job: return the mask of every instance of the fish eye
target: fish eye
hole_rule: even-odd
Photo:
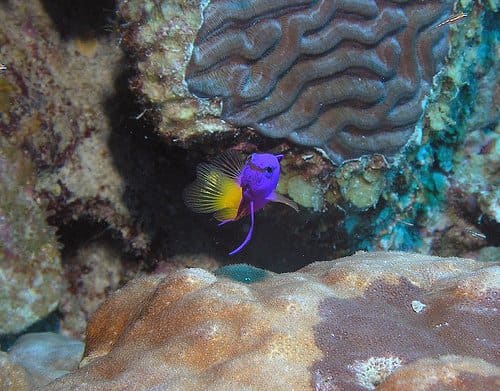
[[[269,166],[265,168],[265,171],[270,174],[271,173],[273,172],[273,168]]]

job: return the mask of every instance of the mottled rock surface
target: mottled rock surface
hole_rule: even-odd
[[[77,368],[82,355],[84,346],[82,342],[59,334],[48,332],[42,333],[31,333],[21,336],[9,350],[9,361],[23,367],[29,375],[31,383],[37,386],[42,386],[47,384],[55,379],[60,377]]]
[[[131,260],[125,256],[114,246],[104,240],[97,240],[93,242],[83,244],[74,254],[68,255],[64,258],[64,281],[65,289],[60,301],[59,311],[61,315],[60,329],[65,333],[79,339],[83,339],[85,328],[89,318],[110,293],[116,290],[136,275],[141,264],[138,260]]]
[[[35,178],[31,160],[0,136],[0,334],[17,333],[46,316],[57,307],[62,287],[62,270],[59,249],[54,228],[49,226],[46,221],[45,205],[34,193]]]
[[[209,138],[215,133],[224,132],[233,128],[228,124],[220,121],[220,103],[216,101],[199,100],[189,92],[183,77],[188,61],[193,42],[202,20],[201,3],[197,0],[123,0],[118,2],[118,14],[124,21],[120,29],[124,44],[136,62],[137,73],[130,83],[132,89],[148,105],[142,115],[155,118],[157,132],[170,141],[182,145]]]
[[[50,201],[48,207],[58,215],[53,219],[60,224],[83,218],[105,222],[120,232],[121,236],[129,241],[131,247],[142,248],[146,246],[143,232],[137,232],[137,228],[122,196],[126,185],[117,166],[110,145],[112,126],[112,113],[118,101],[114,96],[116,79],[122,71],[123,54],[114,37],[107,34],[77,34],[83,23],[80,14],[75,17],[61,2],[25,1],[13,0],[8,2],[0,2],[0,19],[4,21],[0,34],[0,58],[5,68],[0,71],[0,135],[28,153],[37,168],[38,177],[35,190],[44,198]],[[94,12],[103,13],[93,5]],[[65,28],[60,28],[59,23],[65,24]]]
[[[223,0],[210,1],[204,12],[203,24],[198,33],[189,65],[186,71],[186,80],[191,91],[201,97],[220,97],[223,102],[222,118],[237,126],[249,126],[270,137],[287,137],[300,145],[321,147],[336,164],[369,153],[392,154],[406,144],[423,112],[422,101],[429,91],[432,80],[447,52],[446,38],[447,26],[438,26],[451,12],[451,2],[438,0],[416,2],[410,1],[387,2],[371,0],[351,1],[311,1],[301,0],[272,2],[255,0],[239,3]]]
[[[487,264],[461,258],[442,258],[402,253],[359,253],[353,256],[328,262],[316,262],[294,273],[277,274],[267,273],[252,282],[240,283],[234,273],[223,273],[218,276],[199,269],[187,269],[168,275],[156,275],[137,279],[112,295],[99,309],[89,322],[84,357],[79,370],[48,385],[45,390],[116,390],[121,389],[244,390],[364,390],[387,385],[388,389],[414,390],[404,386],[423,376],[417,368],[424,368],[436,376],[433,384],[446,384],[461,390],[480,389],[481,384],[497,385],[500,360],[498,353],[499,337],[497,332],[500,284],[498,263]],[[406,382],[399,388],[394,388],[399,381]],[[446,377],[450,373],[456,374],[452,380]],[[425,390],[432,387],[422,383]]]
[[[500,117],[500,88],[497,88],[496,98],[497,104],[496,114],[496,128],[490,132],[475,130],[468,133],[465,140],[464,146],[457,158],[468,164],[458,165],[452,178],[452,186],[460,191],[465,199],[469,199],[476,200],[481,212],[486,216],[500,225],[500,181],[498,177],[498,172],[500,172],[500,125],[498,121]],[[498,74],[500,74],[500,65],[497,64],[498,70]],[[491,123],[495,122],[492,118]],[[491,81],[494,83],[498,81]]]
[[[0,16],[5,22],[0,33],[0,54],[5,68],[0,73],[0,95],[2,103],[0,107],[0,133],[10,138],[11,141],[26,148],[37,165],[42,168],[60,167],[81,154],[77,149],[83,143],[90,143],[101,132],[109,127],[109,122],[103,107],[108,94],[112,94],[115,75],[119,68],[122,54],[118,47],[111,45],[106,37],[93,36],[87,40],[77,39],[59,34],[47,8],[57,10],[57,5],[49,4],[46,8],[43,1],[24,2],[16,0],[0,3]]]
[[[11,362],[7,353],[0,351],[0,389],[4,391],[27,391],[32,390],[33,384],[28,373],[21,365]]]

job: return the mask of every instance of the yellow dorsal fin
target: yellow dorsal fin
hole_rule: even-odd
[[[197,177],[195,181],[184,190],[184,200],[187,206],[195,212],[202,213],[209,213],[216,212],[214,215],[216,219],[222,221],[236,218],[242,197],[242,191],[237,181],[221,171],[218,167],[211,164],[202,163],[198,166]]]

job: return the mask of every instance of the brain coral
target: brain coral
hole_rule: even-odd
[[[282,0],[278,1],[254,0],[244,1],[212,0],[204,11],[204,21],[198,33],[185,77],[190,91],[201,97],[221,97],[223,101],[222,118],[237,126],[249,126],[270,137],[287,137],[298,144],[319,147],[325,150],[333,161],[339,163],[348,158],[354,158],[366,153],[394,153],[407,142],[422,113],[422,102],[447,50],[447,27],[438,25],[450,14],[451,4],[450,0],[396,1],[366,0]]]
[[[249,284],[236,281],[227,274],[217,276],[201,269],[185,269],[169,275],[155,275],[136,280],[115,293],[97,311],[88,323],[86,347],[80,370],[51,383],[45,390],[364,390],[382,386],[403,370],[414,376],[424,376],[415,368],[428,368],[434,389],[473,390],[484,384],[500,386],[498,316],[499,269],[497,264],[456,258],[444,258],[398,253],[360,253],[353,256],[329,262],[316,262],[294,273],[276,274],[270,272],[262,279]],[[395,387],[402,380],[397,378],[388,389],[406,390],[415,388]],[[411,303],[417,300],[426,306],[416,311]],[[426,366],[426,360],[435,360],[440,365]]]

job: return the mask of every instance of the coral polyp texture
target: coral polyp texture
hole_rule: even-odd
[[[256,271],[245,265],[216,275],[201,269],[185,269],[166,275],[154,275],[134,280],[108,298],[92,317],[88,325],[85,351],[79,370],[48,385],[45,390],[323,390],[367,390],[390,385],[387,389],[415,390],[404,385],[426,377],[430,387],[418,389],[446,389],[463,390],[482,389],[483,384],[500,385],[500,375],[498,349],[499,263],[485,263],[459,258],[443,258],[403,253],[359,253],[336,261],[313,263],[297,272],[280,274],[265,271],[257,278],[240,278]],[[426,305],[424,309],[416,312],[412,304],[415,299]],[[401,371],[409,375],[398,376]]]
[[[275,1],[257,0],[241,2],[214,0],[204,9],[204,20],[196,38],[186,77],[189,89],[200,97],[221,97],[223,101],[222,118],[235,125],[255,128],[268,137],[286,137],[301,145],[321,147],[335,163],[369,153],[393,154],[406,144],[423,112],[422,102],[447,51],[447,25],[443,24],[451,10],[451,2],[438,0],[389,2],[372,0],[337,1],[325,0],[319,1],[291,0]]]
[[[469,390],[494,391],[499,389],[500,385],[500,375],[498,367],[481,360],[469,357],[459,357],[452,355],[447,355],[434,359],[428,358],[419,360],[406,366],[385,382],[379,387],[377,387],[377,391],[426,390]]]

